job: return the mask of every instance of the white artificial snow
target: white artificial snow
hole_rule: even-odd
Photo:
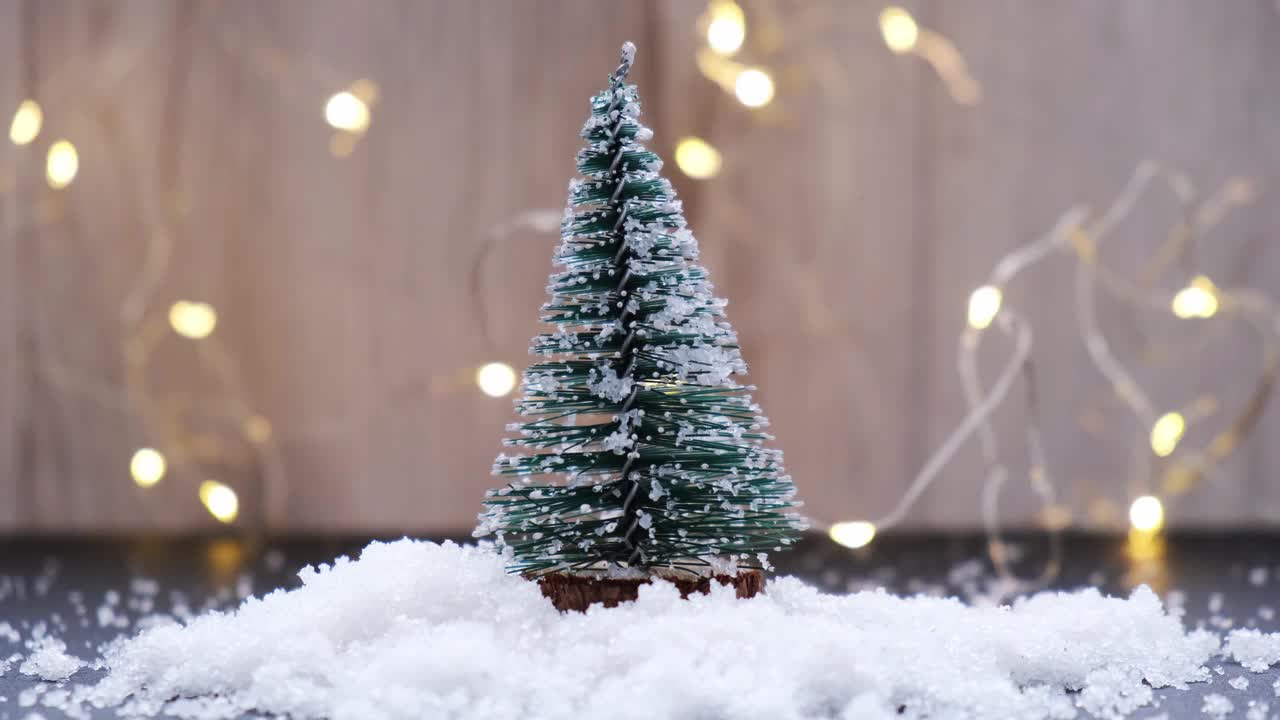
[[[1234,705],[1229,699],[1222,695],[1214,693],[1205,696],[1203,700],[1202,712],[1217,720],[1224,718],[1234,710]]]
[[[160,586],[158,582],[152,578],[140,577],[136,577],[131,580],[129,586],[132,594],[142,596],[153,596],[158,594],[160,590]]]
[[[1255,567],[1250,572],[1248,576],[1248,580],[1250,584],[1256,587],[1261,587],[1266,585],[1268,577],[1268,568],[1264,567]]]
[[[490,549],[404,540],[369,545],[359,558],[300,572],[303,587],[245,600],[235,612],[207,612],[184,624],[161,624],[109,645],[99,663],[108,671],[98,683],[56,690],[43,697],[43,705],[76,712],[86,706],[123,707],[127,715],[229,718],[251,711],[340,720],[559,718],[849,718],[988,718],[996,707],[1000,716],[1030,720],[1074,717],[1080,709],[1101,717],[1121,717],[1153,702],[1153,689],[1208,679],[1205,663],[1218,651],[1218,637],[1200,630],[1188,633],[1145,586],[1126,598],[1106,598],[1093,589],[1072,593],[1042,593],[1007,606],[971,607],[955,599],[893,596],[882,591],[828,596],[789,577],[771,580],[765,596],[740,601],[726,587],[686,601],[666,582],[642,587],[638,602],[561,615],[532,583],[505,573],[502,558]]]
[[[1256,672],[1261,672],[1280,662],[1280,633],[1266,633],[1251,629],[1239,629],[1229,633],[1226,639],[1224,654],[1234,659],[1247,669]]]
[[[1249,680],[1243,676],[1237,676],[1228,681],[1228,685],[1235,689],[1243,691],[1247,689],[1249,685]]]
[[[41,636],[31,641],[31,652],[19,667],[19,673],[49,681],[58,681],[65,680],[86,664],[83,660],[67,653],[65,642],[50,636]]]

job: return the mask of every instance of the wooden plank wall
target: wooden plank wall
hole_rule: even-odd
[[[470,527],[511,405],[476,393],[470,373],[491,359],[523,366],[555,236],[512,219],[562,206],[588,96],[600,87],[624,38],[641,46],[636,73],[660,155],[688,133],[708,138],[726,153],[722,176],[698,184],[668,165],[761,388],[759,395],[813,515],[824,520],[873,517],[887,510],[963,411],[954,353],[967,296],[1000,256],[1048,228],[1070,204],[1107,202],[1142,159],[1181,168],[1207,189],[1239,174],[1275,181],[1280,165],[1280,12],[1271,0],[908,3],[919,22],[953,40],[983,89],[979,104],[961,107],[920,57],[892,55],[880,41],[875,2],[747,2],[751,56],[778,68],[778,98],[768,110],[751,114],[697,73],[696,2],[590,3],[568,0],[322,2],[9,0],[0,4],[0,116],[32,96],[44,106],[45,128],[33,145],[0,144],[0,530],[202,529],[214,525],[195,497],[200,480],[216,477],[240,491],[243,524],[306,530],[438,530]],[[1127,419],[1087,361],[1070,312],[1071,264],[1064,256],[1008,290],[1008,299],[1036,322],[1042,410],[1055,480],[1078,521],[1102,525],[1122,516],[1146,430]],[[1280,518],[1280,413],[1273,409],[1231,462],[1169,509],[1178,524],[1273,522]],[[1260,361],[1247,333],[1226,323],[1196,357],[1143,373],[1163,409],[1212,392],[1223,407],[1194,440],[1243,402]],[[1230,218],[1201,245],[1201,266],[1223,285],[1249,284],[1280,294],[1279,207],[1272,193]],[[980,462],[969,447],[909,516],[909,526],[971,527],[979,522]],[[370,129],[347,157],[334,157],[322,112],[326,97],[363,77],[378,84]],[[1138,268],[1178,209],[1157,197],[1123,231],[1104,259],[1124,269]],[[213,339],[194,343],[165,332],[165,308],[177,298],[208,300],[220,313]],[[1180,330],[1110,303],[1104,324],[1120,351],[1134,355],[1148,333]],[[55,193],[43,184],[43,152],[59,136],[76,143],[82,168],[71,188]],[[143,444],[169,449],[174,468],[158,486],[142,491],[128,479],[129,455]],[[1037,505],[1016,487],[1003,506],[1009,522],[1031,521]],[[1015,407],[999,416],[1001,435],[1014,448],[1026,418]],[[240,430],[247,413],[268,418],[273,433],[255,444]],[[177,448],[177,427],[195,430],[197,443]],[[993,368],[1003,350],[982,355]]]

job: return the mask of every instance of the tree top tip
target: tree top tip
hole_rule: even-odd
[[[633,42],[628,41],[623,43],[620,53],[620,63],[613,75],[614,82],[620,82],[625,79],[634,61],[636,47]]]

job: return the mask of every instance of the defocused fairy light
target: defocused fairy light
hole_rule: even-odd
[[[678,142],[675,149],[675,157],[676,163],[680,170],[692,179],[708,179],[716,176],[720,171],[722,160],[720,152],[714,147],[702,139],[695,137],[685,137]]]
[[[155,449],[149,448],[141,448],[133,454],[130,464],[131,474],[136,484],[141,487],[150,487],[156,484],[166,472],[167,464],[163,455]]]
[[[510,394],[515,387],[517,382],[516,373],[510,365],[500,362],[493,362],[480,367],[476,374],[475,381],[482,392],[491,397],[500,397]]]
[[[988,327],[999,312],[1002,301],[1002,293],[1000,289],[991,285],[985,285],[976,289],[971,293],[968,304],[967,316],[968,324],[975,329],[984,329]]]
[[[972,76],[962,55],[953,43],[941,33],[920,27],[908,11],[898,6],[887,6],[879,13],[879,24],[882,38],[887,48],[895,54],[917,56],[930,64],[947,87],[953,99],[961,105],[974,105],[980,100],[981,89],[976,79]]]
[[[1170,412],[1163,415],[1154,423],[1150,435],[1150,442],[1153,453],[1161,457],[1166,457],[1173,452],[1185,431],[1186,421],[1182,414],[1177,412]]]
[[[774,85],[771,77],[763,70],[756,68],[747,68],[738,73],[734,83],[734,92],[739,101],[744,105],[751,108],[757,108],[765,106],[774,98]]]
[[[860,548],[869,544],[873,539],[876,533],[876,528],[874,524],[866,521],[835,522],[829,529],[829,537],[836,543],[849,548]]]
[[[1135,530],[1150,533],[1160,530],[1164,521],[1164,511],[1161,501],[1154,496],[1146,495],[1135,499],[1130,507],[1129,513],[1130,523]]]
[[[36,101],[28,99],[22,102],[15,113],[9,131],[10,140],[17,145],[26,145],[33,141],[39,133],[42,123],[42,110]]]
[[[57,140],[49,149],[47,158],[46,177],[49,185],[54,189],[61,189],[67,187],[74,179],[78,171],[78,154],[73,144],[69,140]]]
[[[712,3],[708,9],[709,20],[706,31],[707,45],[719,55],[730,56],[740,50],[745,38],[745,18],[741,7],[730,1],[717,1]]]
[[[233,489],[215,480],[206,480],[200,485],[199,492],[200,499],[210,514],[223,523],[229,523],[234,521],[238,514],[238,498]]]
[[[914,19],[909,12],[900,7],[890,6],[882,10],[879,16],[880,29],[886,46],[893,52],[899,54],[910,52],[915,48],[919,39],[919,29]]]
[[[1198,275],[1184,288],[1177,292],[1172,301],[1171,306],[1172,312],[1178,317],[1183,319],[1198,318],[1210,318],[1217,312],[1219,305],[1215,286],[1209,278],[1203,275]]]
[[[331,96],[325,105],[325,117],[327,122],[336,129],[358,134],[362,133],[367,129],[370,119],[369,108],[367,102],[349,91],[342,91]]]
[[[217,315],[215,309],[207,303],[195,301],[179,300],[172,305],[169,312],[169,321],[174,331],[183,336],[192,339],[201,339],[211,335],[217,323]]]

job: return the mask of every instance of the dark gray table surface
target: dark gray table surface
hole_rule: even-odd
[[[0,594],[0,620],[18,627],[26,639],[32,625],[57,615],[74,618],[69,592],[80,592],[91,616],[110,590],[127,595],[130,578],[147,577],[159,582],[155,611],[168,611],[175,590],[195,609],[235,605],[238,595],[250,590],[255,595],[298,584],[294,574],[302,565],[329,561],[341,554],[356,554],[369,538],[322,539],[231,537],[181,539],[124,537],[105,539],[0,539],[0,587],[8,577],[9,591]],[[1221,596],[1219,615],[1234,619],[1235,626],[1280,632],[1280,618],[1260,619],[1259,607],[1280,607],[1280,534],[1252,533],[1175,534],[1165,539],[1162,550],[1136,557],[1124,537],[1069,535],[1064,539],[1063,566],[1052,586],[1065,590],[1094,585],[1111,594],[1127,594],[1137,583],[1146,583],[1163,596],[1173,590],[1184,594],[1187,626],[1210,621],[1210,596]],[[975,573],[983,567],[990,577],[983,538],[976,535],[925,534],[878,537],[870,547],[851,552],[820,537],[807,538],[792,551],[774,557],[779,573],[797,575],[831,592],[841,592],[881,586],[898,593],[940,592],[964,594],[972,591]],[[1230,717],[1245,718],[1249,699],[1270,703],[1268,718],[1280,717],[1280,700],[1273,689],[1278,673],[1249,674],[1233,663],[1221,663],[1226,672],[1187,691],[1159,690],[1160,708],[1140,710],[1134,717],[1200,718],[1204,695],[1218,692],[1231,700],[1237,709]],[[0,679],[0,720],[23,720],[34,709],[50,720],[63,715],[44,707],[19,708],[18,695],[34,681],[17,673],[16,666]],[[97,657],[96,648],[122,631],[70,622],[58,635],[67,641],[69,651],[83,657]],[[1013,538],[1024,551],[1023,564],[1032,571],[1045,552],[1042,538]],[[1226,681],[1244,673],[1251,682],[1244,692],[1229,686]],[[0,659],[23,649],[0,638]],[[72,679],[82,683],[97,676],[87,669]],[[116,718],[112,711],[98,711],[93,718]],[[1266,569],[1265,582],[1259,583],[1258,569]]]

